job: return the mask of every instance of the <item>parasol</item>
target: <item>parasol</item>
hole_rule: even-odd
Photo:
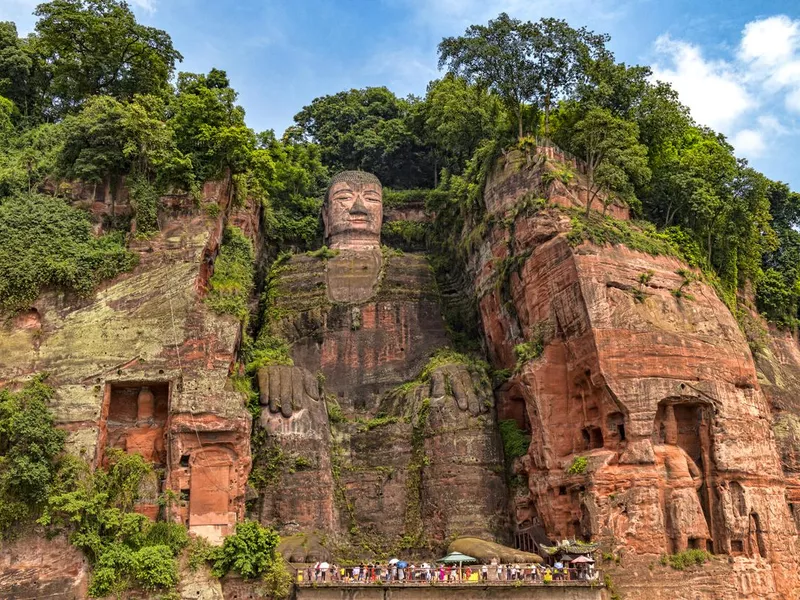
[[[574,564],[579,563],[593,563],[596,562],[592,559],[588,557],[584,556],[579,556],[570,562]]]

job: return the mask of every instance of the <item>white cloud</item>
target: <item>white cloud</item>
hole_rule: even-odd
[[[743,129],[736,133],[731,140],[731,142],[737,152],[748,157],[758,157],[762,156],[767,147],[765,135],[762,131],[751,129]]]
[[[739,42],[725,60],[713,60],[706,58],[699,46],[665,36],[659,37],[654,46],[659,59],[654,69],[654,77],[671,83],[698,123],[709,126],[728,136],[738,154],[750,158],[759,158],[775,148],[774,139],[780,136],[795,136],[799,133],[790,113],[800,113],[800,20],[794,20],[784,15],[777,15],[751,21],[744,26]]]
[[[691,108],[694,118],[700,123],[719,130],[725,131],[735,124],[738,118],[756,106],[756,100],[746,88],[733,66],[723,61],[709,61],[704,58],[699,47],[685,42],[673,39],[666,35],[658,38],[655,44],[657,52],[668,61],[670,67],[657,63],[653,68],[654,78],[671,83],[684,103]]]
[[[788,110],[800,113],[800,89],[795,89],[789,93],[786,97],[785,104]]]
[[[800,22],[793,21],[783,14],[747,23],[743,31],[742,38],[739,50],[739,56],[743,61],[759,63],[765,66],[774,66],[792,57],[800,39]]]

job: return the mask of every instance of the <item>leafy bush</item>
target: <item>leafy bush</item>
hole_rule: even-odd
[[[756,303],[759,310],[772,322],[781,327],[793,327],[797,326],[798,302],[800,295],[800,280],[793,282],[787,280],[782,273],[775,269],[770,268],[765,270],[756,287]]]
[[[329,420],[332,423],[338,423],[345,422],[347,419],[345,414],[335,397],[332,399],[326,400],[326,403]]]
[[[93,236],[91,223],[87,214],[68,205],[61,199],[31,194],[1,201],[0,206],[0,310],[14,310],[26,308],[34,302],[42,290],[50,286],[77,292],[82,295],[89,295],[100,282],[132,268],[136,262],[136,256],[125,248],[122,234],[114,233],[99,237]]]
[[[20,524],[36,516],[46,501],[53,485],[57,467],[56,459],[63,449],[66,435],[64,431],[55,428],[55,422],[47,406],[53,397],[53,390],[44,383],[46,377],[40,376],[35,378],[21,390],[15,393],[0,389],[0,538],[11,536]]]
[[[276,336],[266,334],[262,334],[253,344],[248,351],[248,359],[246,370],[250,374],[254,373],[260,368],[264,366],[275,365],[284,365],[293,366],[293,361],[291,357],[289,344],[284,340]]]
[[[428,223],[404,220],[397,220],[383,223],[381,231],[382,240],[389,246],[394,247],[399,247],[406,250],[411,250],[424,249],[430,227]]]
[[[425,366],[416,381],[421,382],[429,381],[432,374],[437,368],[450,364],[458,364],[465,365],[469,370],[478,372],[487,377],[488,366],[485,362],[473,358],[465,354],[456,351],[448,347],[444,347],[436,351]]]
[[[521,365],[542,355],[544,349],[543,340],[538,338],[516,345],[514,348],[514,353],[517,359],[517,364]]]
[[[216,313],[236,315],[241,321],[246,321],[249,313],[247,304],[253,288],[254,268],[253,270],[254,254],[252,244],[236,226],[228,226],[225,230],[219,254],[214,266],[214,271],[209,281],[209,290],[205,300]]]
[[[587,457],[581,456],[576,456],[573,460],[570,466],[566,470],[567,474],[574,475],[585,474],[588,467],[588,461]]]
[[[176,555],[188,544],[188,536],[183,526],[175,523],[153,523],[145,516],[133,511],[142,482],[153,475],[152,466],[139,455],[130,455],[118,450],[108,449],[108,470],[99,469],[92,473],[88,472],[88,465],[64,475],[58,492],[51,495],[40,523],[69,530],[71,542],[85,552],[94,569],[90,586],[90,595],[97,596],[120,593],[134,585],[147,590],[166,589],[174,586],[178,579]]]
[[[695,549],[689,549],[678,553],[667,555],[662,555],[660,561],[663,566],[669,566],[676,570],[683,570],[692,565],[702,565],[710,560],[712,555],[705,550]]]
[[[188,560],[188,568],[194,573],[198,568],[214,558],[214,553],[216,549],[203,537],[193,537],[189,542],[187,554]]]
[[[254,521],[246,521],[237,523],[235,533],[225,538],[223,546],[214,554],[212,572],[217,577],[222,577],[232,570],[248,580],[264,575],[276,561],[280,560],[276,550],[280,540],[277,533],[270,528],[266,528]]]
[[[155,188],[150,182],[143,178],[135,178],[130,185],[130,197],[136,221],[136,231],[137,235],[146,235],[158,231],[158,210],[159,196]]]
[[[499,427],[504,449],[504,456],[508,464],[516,458],[524,456],[527,452],[531,441],[531,437],[518,427],[517,422],[512,419],[507,420],[500,420]]]

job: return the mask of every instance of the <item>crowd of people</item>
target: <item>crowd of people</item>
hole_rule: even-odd
[[[315,583],[360,583],[391,582],[434,584],[473,582],[514,582],[549,583],[555,581],[590,581],[598,578],[592,564],[581,568],[571,568],[559,565],[555,566],[532,564],[517,564],[463,565],[433,565],[426,563],[417,565],[400,562],[392,564],[362,564],[344,567],[324,562],[319,562],[300,571],[300,581]]]

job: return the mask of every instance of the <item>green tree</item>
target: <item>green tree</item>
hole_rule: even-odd
[[[68,116],[63,123],[63,144],[57,161],[58,173],[64,177],[92,183],[109,183],[112,203],[116,201],[124,177],[128,176],[131,181],[143,180],[149,183],[156,182],[162,187],[171,182],[187,184],[192,180],[190,161],[177,150],[173,130],[167,127],[164,102],[159,98],[152,96],[136,96],[132,102],[123,103],[110,96],[94,96],[87,101],[79,113]]]
[[[264,218],[266,233],[281,248],[293,247],[299,250],[312,248],[321,238],[320,216],[323,197],[329,180],[329,171],[322,163],[319,145],[286,138],[278,141],[271,130],[259,135],[259,147],[254,153],[250,172],[252,180],[250,187],[264,202]]]
[[[587,77],[585,73],[588,64],[607,54],[604,44],[610,39],[608,35],[594,33],[585,28],[573,29],[563,20],[552,18],[543,18],[532,26],[532,38],[531,57],[536,99],[544,113],[544,134],[549,136],[549,119],[551,108],[556,101],[573,93],[578,84]]]
[[[93,567],[89,592],[92,597],[102,597],[112,594],[121,594],[130,587],[137,586],[147,591],[169,589],[178,582],[177,555],[189,542],[184,526],[176,523],[154,523],[147,517],[134,511],[143,482],[156,476],[151,465],[138,454],[128,454],[112,448],[107,450],[108,469],[99,468],[92,473],[85,463],[60,472],[61,482],[56,491],[49,497],[46,509],[39,522],[52,527],[67,528],[72,544],[83,550]]]
[[[52,67],[51,93],[55,98],[58,111],[62,113],[80,106],[85,100],[94,95],[106,95],[129,100],[136,94],[166,94],[176,61],[182,60],[182,56],[173,48],[170,36],[164,31],[139,24],[126,2],[119,0],[54,0],[37,6],[35,13],[39,18],[36,27],[38,51]]]
[[[489,21],[488,25],[470,25],[463,36],[444,38],[438,47],[440,68],[447,66],[450,71],[497,93],[509,112],[515,118],[519,139],[524,136],[524,104],[535,96],[539,83],[530,57],[533,51],[536,31],[532,23],[510,18],[507,13],[502,13],[495,19]]]
[[[34,36],[24,39],[18,37],[16,26],[13,22],[0,22],[0,94],[14,102],[23,121],[27,124],[37,123],[47,117],[51,100],[47,94],[50,79],[49,66],[37,50],[38,39]]]
[[[56,166],[62,143],[62,129],[60,125],[50,124],[44,124],[23,130],[17,134],[9,136],[8,142],[0,155],[0,198],[22,193],[30,193],[49,176],[57,171]]]
[[[588,215],[595,199],[602,193],[609,199],[604,202],[604,211],[614,194],[630,201],[633,195],[634,186],[649,180],[650,170],[647,164],[647,148],[638,142],[638,125],[613,116],[607,109],[596,108],[589,111],[584,118],[575,125],[575,134],[572,141],[573,149],[584,161],[589,188],[586,209]]]
[[[424,101],[414,105],[413,123],[417,134],[433,151],[436,174],[441,166],[451,173],[460,174],[482,141],[491,138],[495,135],[501,108],[496,96],[490,94],[484,89],[448,72],[442,79],[430,82]]]
[[[178,77],[177,93],[169,105],[169,125],[174,132],[177,148],[186,156],[190,158],[193,170],[198,181],[204,181],[222,176],[227,168],[233,173],[242,173],[247,170],[256,141],[255,134],[246,126],[244,109],[236,104],[237,94],[231,87],[225,71],[213,69],[207,74],[180,73]]]
[[[317,98],[294,117],[298,129],[287,132],[291,136],[299,135],[319,145],[322,162],[333,172],[352,169],[373,172],[386,187],[399,188],[430,187],[436,174],[430,170],[430,151],[415,134],[411,121],[413,108],[418,102],[414,99],[400,99],[385,87],[371,87],[362,89],[355,89]]]
[[[44,383],[45,377],[36,377],[17,393],[0,389],[0,538],[9,536],[30,518],[37,516],[47,499],[55,476],[57,456],[62,452],[66,435],[64,431],[55,428],[54,420],[47,406],[54,397],[54,390]]]

